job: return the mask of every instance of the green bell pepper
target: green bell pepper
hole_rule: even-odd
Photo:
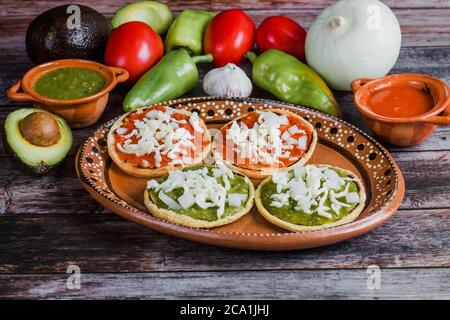
[[[214,59],[211,54],[200,56],[191,57],[185,49],[173,50],[167,54],[153,67],[142,76],[127,94],[124,101],[123,108],[127,112],[140,108],[177,98],[191,90],[197,83],[199,74],[196,63],[210,62]]]
[[[247,52],[247,58],[253,63],[252,74],[253,82],[259,87],[271,93],[281,100],[289,103],[308,106],[323,112],[339,117],[341,113],[340,109],[331,91],[316,72],[293,56],[275,49],[270,49],[258,56],[252,52]]]
[[[203,34],[209,22],[215,14],[210,12],[201,10],[185,10],[179,15],[171,25],[166,36],[164,45],[166,52],[168,52],[178,48],[186,48],[194,55],[198,55],[202,53],[203,49]]]

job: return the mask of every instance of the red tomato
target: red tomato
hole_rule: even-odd
[[[145,23],[141,22],[133,21],[121,25],[113,31],[107,43],[104,56],[105,64],[124,68],[129,72],[130,76],[125,84],[129,85],[133,84],[149,69],[160,60],[164,53],[163,43],[159,35],[149,26]]]
[[[305,61],[305,47],[306,31],[297,23],[292,19],[282,16],[273,16],[265,19],[258,28],[256,34],[256,42],[258,49],[262,52],[272,48],[280,50],[292,55],[304,61]]]
[[[210,53],[214,56],[213,64],[217,67],[223,66],[229,63],[237,64],[241,62],[245,54],[252,49],[254,42],[256,28],[253,22],[242,10],[236,9],[224,11],[215,16],[209,23],[205,32],[204,41],[204,49],[205,53]]]

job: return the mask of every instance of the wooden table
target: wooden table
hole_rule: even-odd
[[[0,148],[0,298],[291,298],[450,298],[450,128],[440,127],[431,139],[418,146],[407,148],[388,147],[405,175],[407,190],[401,209],[390,221],[372,233],[340,244],[304,251],[264,253],[226,249],[202,245],[157,233],[112,214],[92,199],[77,180],[73,164],[75,152],[82,141],[94,131],[94,127],[74,131],[74,145],[66,164],[51,174],[40,178],[31,177],[13,166],[5,154],[4,147]],[[402,26],[403,46],[393,73],[426,73],[450,82],[450,0],[390,0],[385,2],[394,10]],[[6,91],[32,65],[26,56],[24,38],[27,26],[34,16],[58,4],[57,0],[37,1],[1,0],[0,25],[0,116],[3,121],[7,114],[20,106],[7,101]],[[281,14],[294,18],[307,28],[322,9],[334,1],[329,0],[277,1],[212,1],[196,0],[192,1],[170,1],[170,6],[177,12],[188,7],[221,10],[237,6],[246,10],[258,24],[266,15]],[[368,131],[353,105],[351,93],[340,93],[335,94],[344,110],[344,119]],[[89,5],[110,17],[124,1],[77,1]],[[111,98],[101,123],[121,113],[121,103],[124,91],[119,90]],[[81,289],[69,290],[66,285],[69,265],[78,265],[81,271]],[[381,267],[381,288],[369,289],[367,285],[368,274],[366,267],[373,265]],[[203,95],[200,83],[190,96]],[[256,89],[253,96],[270,97]]]

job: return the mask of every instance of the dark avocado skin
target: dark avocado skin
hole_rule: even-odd
[[[86,6],[78,5],[80,8],[80,27],[69,29],[67,26],[67,20],[73,13],[67,13],[67,5],[62,5],[49,10],[39,15],[32,21],[27,30],[26,37],[26,47],[28,56],[34,63],[39,64],[54,60],[70,58],[74,58],[94,60],[102,60],[103,52],[111,32],[111,27],[109,21],[100,13]]]

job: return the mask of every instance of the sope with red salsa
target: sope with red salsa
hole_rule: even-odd
[[[279,170],[299,163],[303,164],[309,159],[317,141],[317,137],[313,127],[305,120],[294,113],[283,110],[272,110],[251,112],[229,123],[220,129],[221,139],[216,135],[216,142],[222,144],[217,149],[216,155],[224,160],[234,168],[241,168],[243,172],[253,177],[262,177]]]
[[[209,151],[210,137],[205,125],[196,113],[191,113],[187,111],[163,106],[155,106],[149,108],[136,110],[127,114],[118,120],[111,129],[108,139],[108,150],[114,162],[125,171],[131,174],[146,177],[164,174],[169,169],[196,164],[203,160],[205,151]]]

